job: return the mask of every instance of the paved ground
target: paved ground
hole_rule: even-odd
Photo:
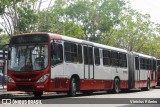
[[[160,87],[156,87],[156,89],[151,89],[150,91],[132,90],[129,92],[122,92],[118,94],[110,94],[104,91],[102,92],[93,93],[92,95],[88,95],[78,94],[78,96],[73,98],[67,97],[66,94],[47,93],[44,94],[42,98],[34,98],[32,94],[18,91],[19,92],[7,92],[5,86],[4,90],[1,86],[0,88],[0,99],[13,99],[18,101],[19,100],[25,101],[26,100],[39,100],[44,104],[48,104],[46,105],[34,105],[34,107],[40,107],[44,106],[51,107],[83,107],[100,107],[98,106],[107,107],[160,107],[160,104],[137,104],[131,104],[131,101],[136,100],[143,102],[143,101],[148,100],[154,100],[158,102],[160,102]],[[11,105],[0,104],[0,107],[19,107],[23,105]],[[24,107],[28,107],[28,105],[24,105],[22,106]],[[127,100],[127,104],[126,102]],[[1,100],[0,101],[1,103]],[[67,103],[69,104],[66,104]],[[105,104],[102,104],[103,103]],[[49,105],[50,104],[52,105]],[[84,105],[81,105],[82,104]]]
[[[9,97],[7,96],[11,96],[16,95],[14,96],[19,95],[27,95],[27,93],[19,91],[15,91],[9,92],[7,91],[7,87],[6,86],[2,87],[0,84],[0,99],[5,98]]]

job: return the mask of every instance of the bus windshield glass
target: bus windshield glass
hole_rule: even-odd
[[[14,71],[29,71],[42,70],[46,68],[48,64],[48,45],[36,44],[35,45],[31,45],[15,46],[11,46],[10,49],[10,58],[8,64],[8,69]]]

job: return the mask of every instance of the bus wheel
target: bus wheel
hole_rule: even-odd
[[[68,95],[72,97],[76,96],[76,90],[77,92],[76,86],[77,88],[75,78],[72,78],[70,84],[70,88],[68,94]]]
[[[121,89],[122,92],[127,93],[131,90],[128,89]]]
[[[37,98],[41,97],[43,94],[43,92],[33,92],[34,96]]]
[[[114,82],[114,86],[113,91],[115,93],[119,93],[120,88],[119,85],[120,82],[118,78],[115,78]]]
[[[146,91],[149,91],[150,89],[150,80],[148,78],[147,83]]]
[[[148,78],[147,82],[147,86],[145,88],[141,88],[142,91],[149,91],[150,89],[150,80]]]
[[[81,92],[85,95],[89,95],[93,93],[93,91],[83,91]]]
[[[157,87],[155,86],[151,87],[154,89]]]

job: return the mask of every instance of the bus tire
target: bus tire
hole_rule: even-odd
[[[93,91],[83,91],[81,92],[85,95],[89,95],[93,93]]]
[[[155,86],[151,87],[154,89],[157,87]]]
[[[114,82],[113,93],[115,93],[115,94],[119,93],[120,89],[120,80],[117,78],[115,78]]]
[[[150,90],[150,79],[148,79],[147,82],[147,86],[145,90],[148,91]]]
[[[147,86],[143,88],[140,89],[143,91],[149,91],[150,89],[150,80],[148,78],[147,82]]]
[[[40,98],[43,94],[43,92],[33,92],[33,93],[36,98]]]
[[[74,97],[76,96],[77,88],[76,89],[77,85],[76,87],[77,83],[76,85],[76,79],[74,78],[72,78],[70,82],[70,86],[68,94],[69,96]]]
[[[131,90],[128,89],[121,89],[122,92],[127,93]]]

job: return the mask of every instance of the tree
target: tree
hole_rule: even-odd
[[[83,38],[84,32],[82,28],[80,27],[82,26],[77,26],[79,25],[75,24],[71,21],[65,21],[62,25],[62,30],[65,32],[62,34],[67,35],[73,37],[79,38]]]
[[[123,8],[125,4],[123,1],[119,0],[90,0],[92,1],[86,0],[55,0],[54,4],[52,7],[44,9],[40,11],[38,11],[38,23],[34,25],[38,26],[37,27],[37,31],[48,32],[52,32],[70,36],[73,35],[74,37],[81,38],[88,40],[102,43],[102,40],[109,38],[111,35],[111,30],[114,25],[118,23],[118,19],[119,15]]]
[[[5,44],[8,44],[10,39],[10,37],[8,35],[4,34],[0,34],[0,50],[1,50],[5,47],[1,47]]]
[[[152,26],[152,22],[150,20],[150,16],[147,14],[144,15],[138,12],[137,11],[130,8],[128,8],[123,15],[120,20],[120,23],[116,26],[115,26],[113,34],[114,36],[112,40],[112,45],[114,45],[114,46],[126,49],[130,51],[142,52],[143,47],[148,44],[148,41],[151,41],[154,37]]]
[[[58,23],[59,22],[65,23],[67,21],[71,21],[76,25],[77,25],[82,28],[82,29],[84,33],[83,38],[89,40],[98,42],[102,42],[99,40],[103,39],[104,36],[108,36],[107,34],[116,22],[119,22],[117,21],[116,21],[119,16],[119,14],[125,4],[123,1],[119,0],[73,0],[55,0],[55,4],[53,5],[53,9],[52,11],[57,13],[56,15],[58,19]]]
[[[82,28],[83,27],[79,25],[71,21],[72,20],[63,19],[63,16],[65,12],[65,9],[62,8],[62,5],[65,5],[66,1],[61,0],[57,0],[53,7],[45,9],[44,9],[38,13],[39,15],[38,27],[38,31],[47,32],[52,32],[68,36],[72,36],[78,38],[82,38],[84,34],[84,32]]]
[[[1,25],[9,36],[16,35],[14,34],[25,32],[29,32],[34,30],[32,26],[34,26],[36,22],[37,16],[35,11],[34,10],[34,6],[33,6],[36,0],[3,0],[1,4],[1,9],[2,9],[1,13],[1,17],[3,21],[4,22],[0,23]]]

